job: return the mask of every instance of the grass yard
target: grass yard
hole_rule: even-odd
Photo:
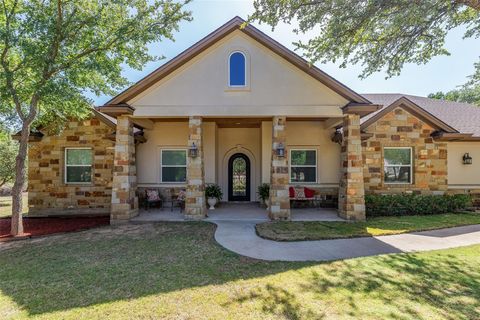
[[[380,217],[367,219],[365,222],[350,222],[332,221],[284,222],[280,221],[272,222],[267,222],[256,225],[256,231],[258,235],[264,238],[279,241],[290,241],[313,240],[358,237],[373,236],[397,234],[416,231],[421,231],[475,224],[480,224],[480,213],[457,213],[455,214],[444,214],[420,216]]]
[[[11,196],[0,196],[0,218],[5,217],[11,216],[11,212],[12,200]],[[23,193],[22,200],[23,200],[23,204],[24,214],[28,213],[28,193]]]
[[[319,319],[323,318],[338,319],[477,319],[480,313],[480,246],[424,253],[387,255],[325,263],[296,263],[259,261],[234,254],[220,247],[213,239],[214,225],[203,222],[187,223],[166,223],[151,225],[129,225],[117,227],[106,227],[82,232],[23,241],[3,243],[0,247],[0,319],[133,319]]]

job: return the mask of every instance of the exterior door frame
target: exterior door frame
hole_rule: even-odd
[[[245,154],[240,152],[241,153],[236,153],[231,156],[228,161],[228,201],[250,201],[251,185],[251,166],[249,157]],[[241,158],[245,160],[246,164],[246,196],[233,196],[233,161],[237,158]]]

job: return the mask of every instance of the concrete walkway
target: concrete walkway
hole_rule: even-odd
[[[347,239],[289,242],[278,242],[261,238],[256,235],[254,226],[258,221],[217,221],[212,221],[218,226],[215,235],[216,241],[225,248],[239,254],[253,258],[265,260],[296,261],[326,261],[384,254],[393,253],[424,251],[451,248],[476,244],[480,244],[480,225],[476,225],[413,233],[396,235]]]
[[[209,217],[203,220],[217,224],[215,236],[216,241],[225,248],[241,255],[264,260],[301,261],[326,261],[384,254],[444,249],[475,244],[480,244],[480,225],[476,225],[398,235],[329,240],[289,242],[278,242],[258,237],[255,232],[255,225],[269,220],[265,210],[252,203],[230,203],[221,205],[218,209],[209,212]],[[333,209],[292,209],[292,221],[342,221]],[[142,211],[140,215],[130,221],[138,223],[165,221],[185,221],[184,216],[177,210],[166,209],[158,210]]]

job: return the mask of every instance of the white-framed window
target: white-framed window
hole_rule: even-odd
[[[243,52],[239,51],[233,51],[230,55],[228,61],[228,83],[229,87],[247,87],[247,60],[246,56]]]
[[[65,171],[64,169],[65,183],[68,184],[90,184],[92,181],[92,172],[93,156],[93,152],[91,148],[65,148]]]
[[[317,183],[317,149],[289,149],[290,177],[290,183]]]
[[[384,183],[389,184],[412,184],[412,162],[413,156],[411,147],[384,147],[383,151],[384,163]]]
[[[160,157],[161,165],[161,182],[176,183],[182,183],[186,182],[187,160],[187,149],[161,149]]]

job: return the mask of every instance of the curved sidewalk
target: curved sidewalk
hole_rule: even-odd
[[[290,242],[280,242],[263,239],[256,235],[255,225],[259,221],[224,221],[214,220],[217,227],[215,234],[216,241],[225,248],[241,255],[263,260],[296,261],[326,261],[384,254],[393,253],[424,251],[451,248],[476,244],[480,244],[480,225],[474,225],[444,229],[385,236],[327,240]]]

